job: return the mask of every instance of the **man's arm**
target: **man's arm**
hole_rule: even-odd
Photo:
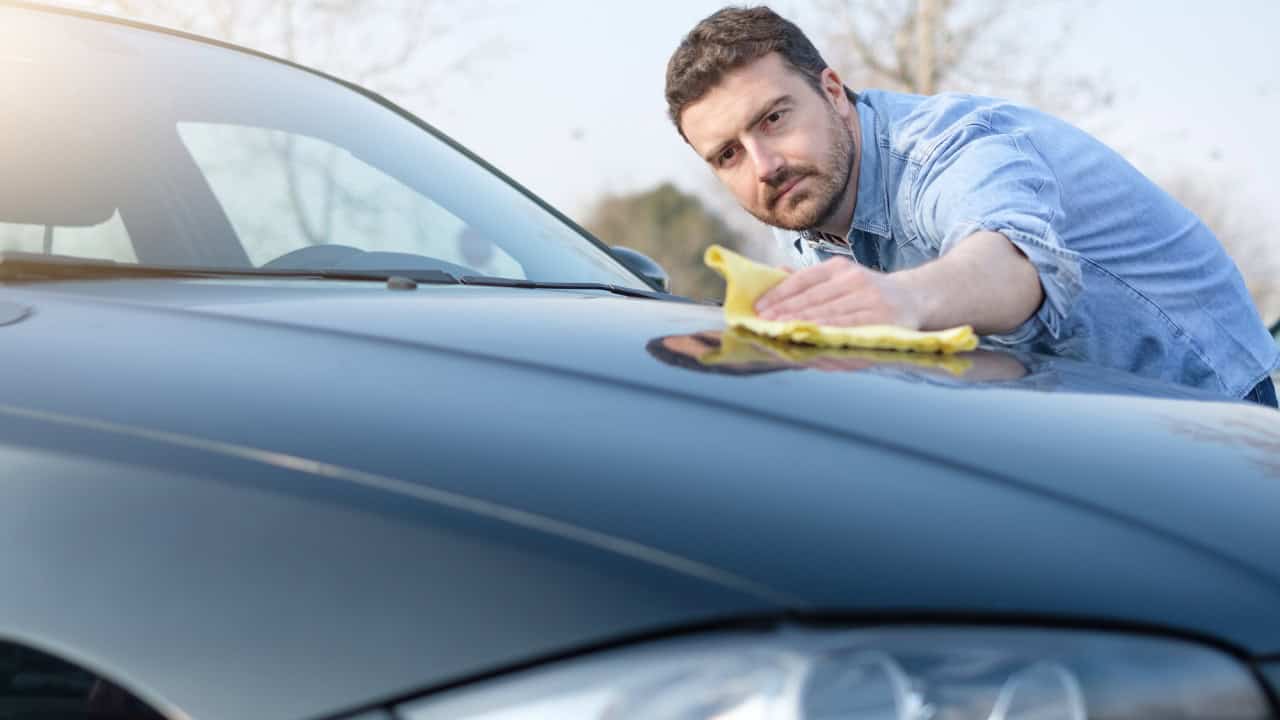
[[[892,324],[913,329],[938,330],[965,324],[972,325],[979,334],[1000,334],[1014,331],[1037,311],[1045,297],[1037,271],[1024,254],[1000,233],[981,231],[965,237],[940,257],[913,269],[887,274],[868,269],[840,257],[796,272],[765,294],[755,305],[762,318],[773,320],[804,320],[826,325]]]

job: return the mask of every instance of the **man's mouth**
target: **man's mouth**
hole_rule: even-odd
[[[788,194],[802,181],[808,176],[800,175],[786,182],[780,189],[773,199],[772,205],[776,206],[778,202],[779,202]]]

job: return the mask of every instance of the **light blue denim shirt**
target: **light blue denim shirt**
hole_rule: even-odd
[[[1016,245],[1037,268],[1046,298],[1038,312],[1010,334],[985,337],[991,343],[1090,362],[1242,398],[1280,362],[1280,351],[1267,331],[1237,269],[1211,231],[1192,214],[1113,151],[1079,129],[1036,110],[997,99],[955,94],[926,97],[868,90],[858,97],[862,152],[856,207],[845,249],[811,233],[777,232],[803,267],[838,253],[851,254],[861,264],[887,272],[910,268],[941,255],[970,234],[983,230],[999,232]]]

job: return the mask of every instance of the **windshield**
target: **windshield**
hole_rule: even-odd
[[[7,92],[0,96],[0,174],[7,188],[0,198],[0,250],[175,267],[299,270],[443,270],[455,275],[482,275],[534,281],[607,283],[645,290],[647,286],[578,230],[458,150],[388,107],[307,71],[227,49],[105,22],[0,7],[0,70]]]

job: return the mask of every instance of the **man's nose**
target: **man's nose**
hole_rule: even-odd
[[[774,150],[767,143],[753,142],[746,145],[746,149],[752,159],[758,180],[766,182],[775,177],[784,164],[782,156]]]

